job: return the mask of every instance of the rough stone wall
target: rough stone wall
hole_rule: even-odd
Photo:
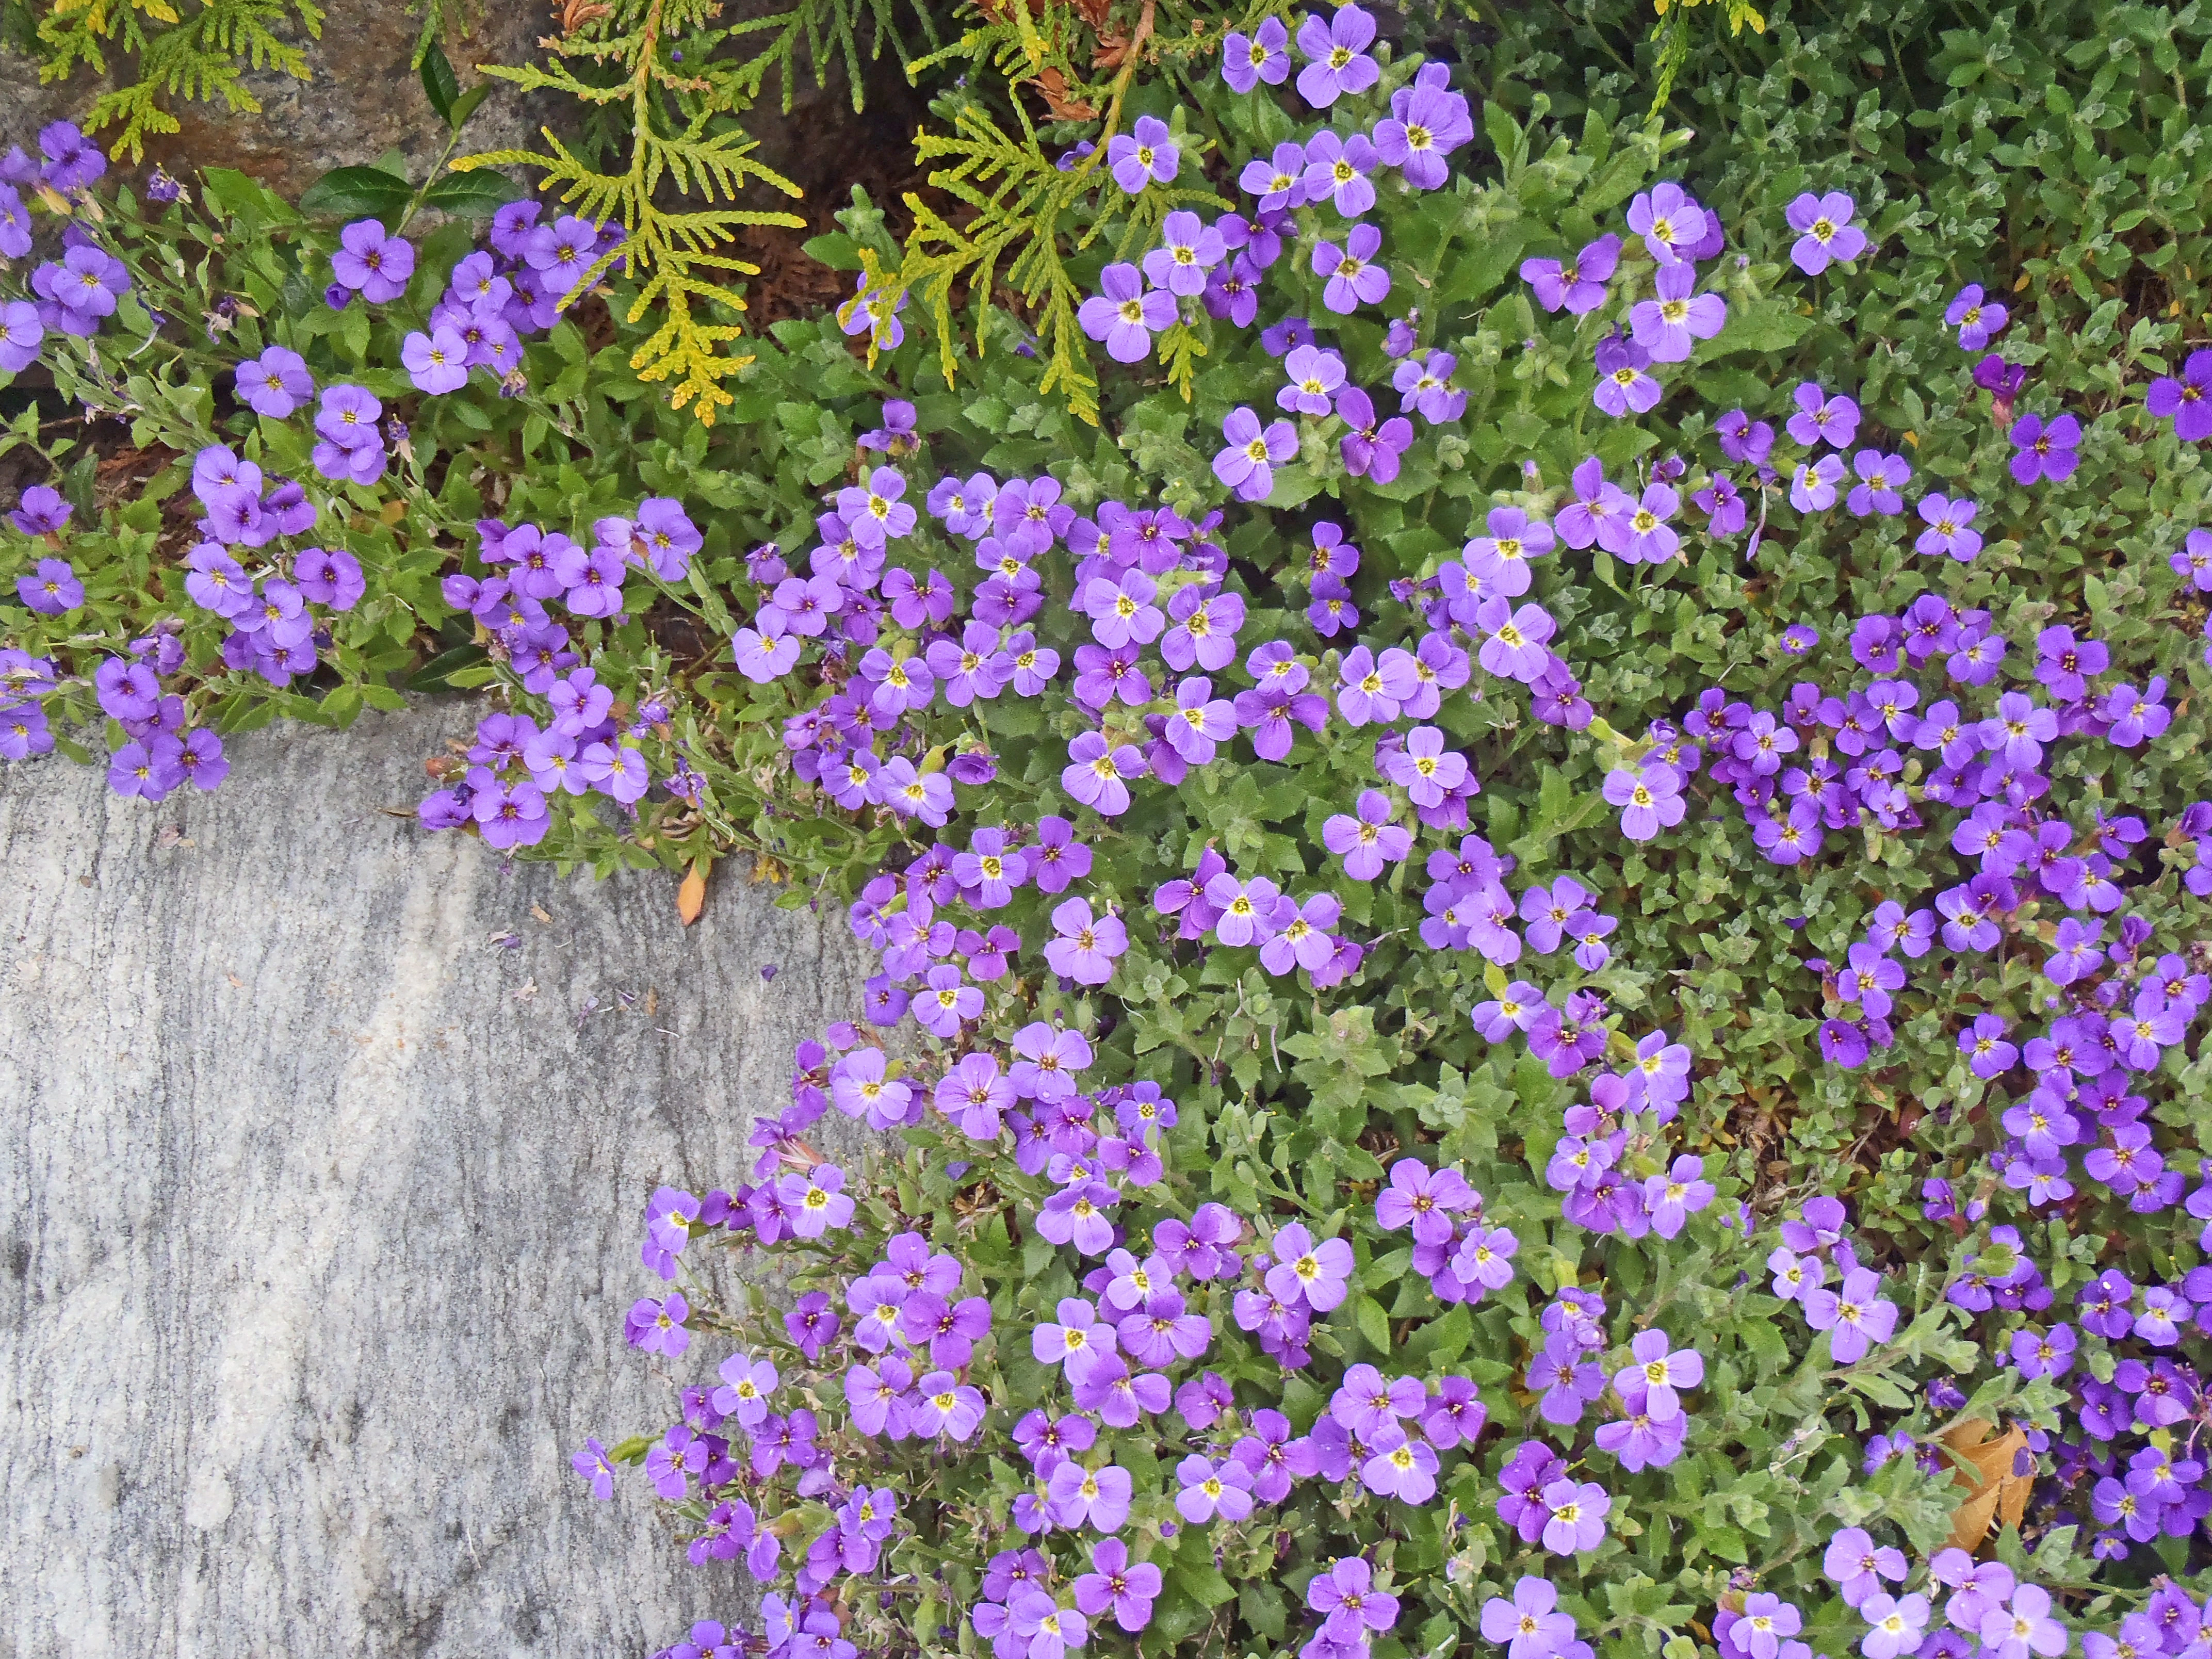
[[[857,1008],[862,965],[837,914],[775,909],[772,891],[718,878],[696,928],[678,926],[670,877],[562,878],[388,814],[422,793],[422,760],[474,718],[451,702],[364,720],[349,733],[291,728],[240,739],[222,790],[152,805],[109,796],[100,772],[55,761],[0,771],[0,1461],[9,1494],[0,1510],[0,1652],[13,1659],[276,1655],[635,1655],[735,1606],[736,1574],[696,1569],[641,1515],[638,1479],[612,1506],[593,1504],[568,1463],[587,1434],[673,1422],[673,1386],[621,1341],[622,1311],[659,1283],[637,1263],[641,1204],[661,1180],[702,1189],[743,1172],[751,1116],[785,1102],[793,1044]],[[674,1368],[686,1383],[712,1374],[712,1343]]]
[[[243,80],[264,108],[260,116],[232,116],[216,105],[174,101],[180,132],[149,139],[148,157],[177,171],[234,167],[293,196],[331,167],[367,163],[397,147],[420,174],[446,143],[408,64],[421,20],[406,13],[406,0],[330,0],[319,40],[301,40],[313,76],[307,83],[276,71],[249,71]],[[791,110],[781,109],[781,86],[771,78],[768,100],[745,117],[747,131],[762,143],[760,159],[817,195],[827,191],[845,203],[841,185],[879,131],[903,138],[922,106],[889,52],[864,66],[868,120],[853,112],[850,81],[842,64],[833,64],[825,86],[815,84],[802,46]],[[539,59],[539,38],[559,31],[559,8],[534,0],[482,0],[471,35],[447,44],[463,85],[475,84],[477,63],[520,64]],[[0,51],[0,150],[15,143],[32,150],[38,129],[88,106],[99,84],[83,73],[64,85],[40,87],[33,61]],[[542,146],[539,130],[549,124],[564,133],[573,127],[577,106],[550,94],[527,96],[500,82],[463,135],[464,152]],[[732,0],[731,17],[763,16],[787,9],[787,0]]]

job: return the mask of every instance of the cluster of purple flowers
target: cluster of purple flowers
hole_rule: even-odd
[[[134,285],[123,261],[101,247],[83,226],[73,220],[61,232],[59,258],[35,266],[29,280],[34,300],[0,302],[0,372],[17,374],[36,362],[49,332],[88,339],[96,335]],[[21,191],[41,187],[75,198],[105,174],[107,162],[100,148],[70,122],[51,123],[36,135],[40,156],[35,161],[17,146],[0,158],[0,260],[27,258],[33,252],[33,225]]]
[[[633,515],[596,520],[588,549],[561,532],[488,520],[477,522],[481,560],[492,574],[481,578],[457,572],[442,579],[447,602],[477,618],[490,636],[495,653],[520,676],[526,690],[548,701],[552,718],[542,726],[528,714],[495,714],[481,720],[464,778],[427,796],[417,811],[426,828],[451,829],[473,823],[489,843],[502,850],[537,844],[550,825],[550,800],[558,793],[603,795],[632,811],[653,782],[641,744],[647,735],[665,729],[671,711],[665,700],[649,696],[633,710],[617,709],[615,689],[599,683],[595,668],[582,665],[568,629],[547,608],[556,602],[574,618],[620,618],[625,603],[623,581],[634,570],[665,582],[681,581],[703,539],[678,502],[662,496],[641,501]],[[679,793],[688,786],[685,776],[672,775],[667,787]]]
[[[186,555],[185,592],[196,605],[231,624],[222,647],[224,664],[235,672],[252,672],[280,689],[315,670],[331,641],[312,606],[340,612],[350,610],[367,592],[363,569],[350,551],[310,546],[289,550],[289,574],[271,544],[307,535],[316,526],[318,511],[299,483],[264,477],[260,466],[217,445],[195,456],[191,486],[205,513],[197,526],[204,538]],[[268,562],[256,574],[240,559]]]

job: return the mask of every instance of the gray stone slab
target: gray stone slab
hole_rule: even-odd
[[[0,770],[0,1656],[636,1655],[732,1605],[732,1575],[692,1569],[641,1511],[641,1486],[611,1506],[592,1504],[568,1466],[586,1434],[674,1421],[672,1385],[621,1343],[621,1312],[657,1283],[636,1261],[641,1204],[663,1179],[701,1189],[742,1173],[751,1116],[785,1101],[793,1043],[857,1008],[862,963],[837,915],[775,910],[772,890],[718,877],[696,927],[679,927],[668,876],[566,879],[381,812],[422,793],[422,760],[472,717],[452,704],[365,719],[351,732],[266,732],[234,744],[234,772],[220,793],[152,805],[109,797],[98,774],[57,762]]]

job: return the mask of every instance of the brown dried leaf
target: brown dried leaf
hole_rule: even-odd
[[[1030,83],[1036,86],[1054,118],[1064,120],[1088,120],[1096,118],[1098,112],[1096,106],[1079,98],[1070,98],[1066,77],[1059,69],[1048,66]]]
[[[703,909],[708,861],[703,860],[695,864],[680,885],[677,899],[677,908],[681,923],[687,927],[697,921]]]
[[[1993,1426],[1984,1419],[1967,1419],[1938,1438],[1953,1462],[1954,1481],[1970,1494],[1954,1512],[1951,1546],[1972,1552],[1984,1541],[1996,1520],[2016,1528],[2024,1516],[2033,1478],[2013,1474],[2016,1456],[2027,1445],[2026,1431],[2016,1425],[1993,1439],[1986,1438]]]

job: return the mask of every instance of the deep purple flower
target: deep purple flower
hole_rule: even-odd
[[[416,254],[412,245],[401,237],[386,234],[380,222],[362,219],[345,226],[341,233],[341,248],[332,255],[333,273],[337,283],[346,289],[359,291],[370,302],[383,303],[402,297],[415,268]]]
[[[2017,483],[2030,487],[2039,481],[2063,482],[2071,477],[2079,464],[2080,422],[2072,414],[2062,414],[2046,424],[2042,416],[2032,412],[2021,416],[2008,434],[2016,451],[2009,465]]]
[[[2008,313],[2003,304],[1985,300],[1982,284],[1972,283],[1964,287],[1950,303],[1945,313],[1945,322],[1959,329],[1959,343],[1962,349],[1978,352],[2005,326]]]
[[[2154,416],[2174,419],[2176,436],[2185,441],[2197,441],[2212,435],[2212,347],[2191,352],[2179,376],[2159,377],[2147,388],[2145,410]]]
[[[1522,262],[1519,275],[1534,288],[1538,304],[1549,313],[1564,308],[1577,317],[1589,313],[1604,302],[1607,283],[1618,266],[1620,238],[1609,233],[1584,246],[1571,264],[1551,258],[1532,258]]]

